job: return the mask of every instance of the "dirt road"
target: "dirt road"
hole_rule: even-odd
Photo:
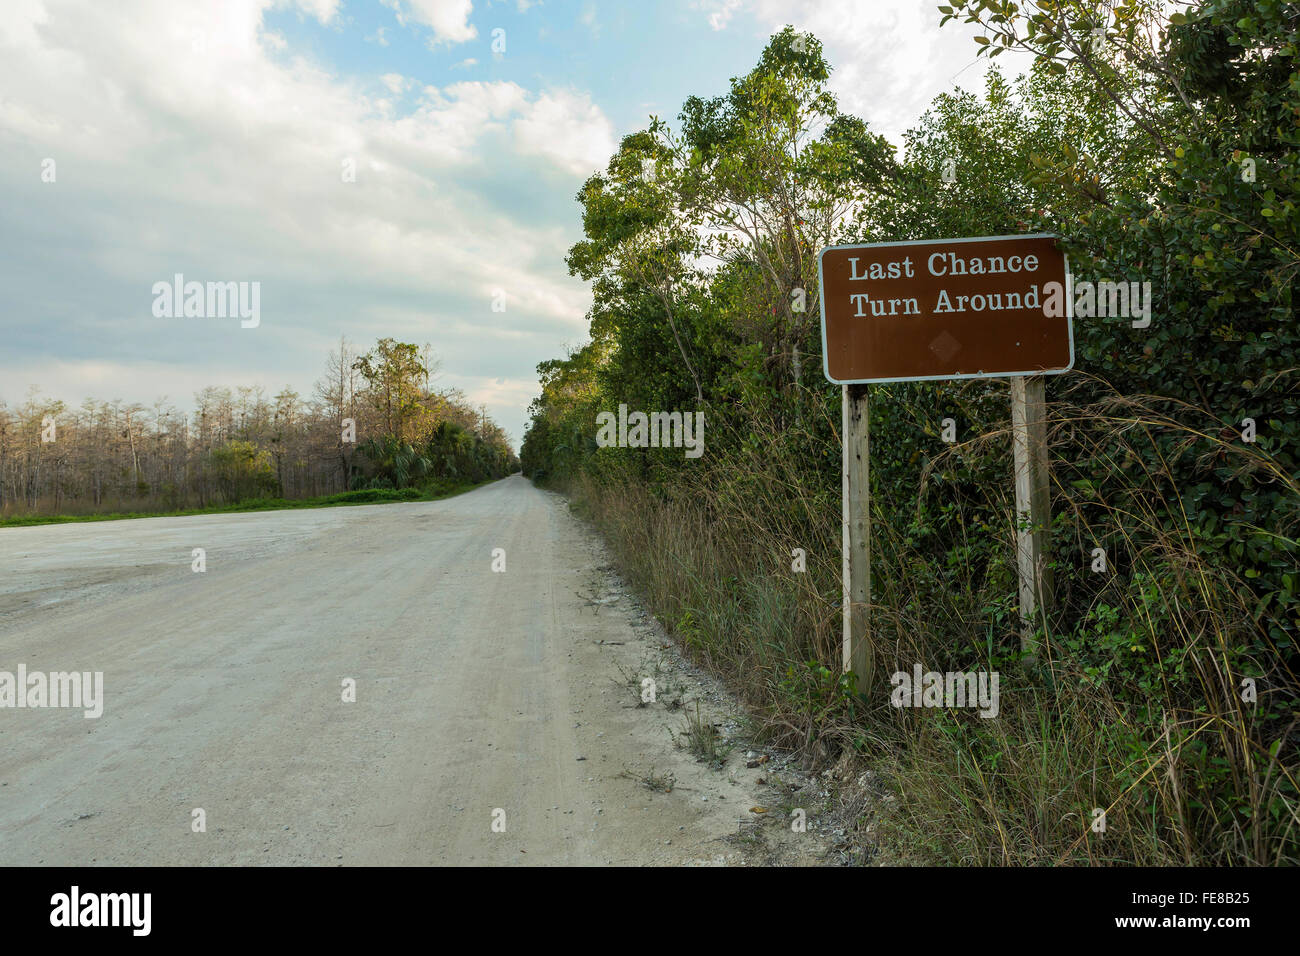
[[[0,864],[718,864],[746,862],[756,851],[805,852],[774,809],[760,839],[750,808],[772,798],[737,753],[719,771],[698,762],[673,742],[696,698],[723,724],[728,706],[675,663],[675,653],[610,577],[598,541],[569,514],[562,500],[515,476],[452,499],[433,502],[0,529],[0,672],[103,671],[103,715],[96,720],[75,709],[0,707]],[[656,703],[639,708],[639,683],[656,676]],[[670,793],[645,786],[651,777],[676,781]],[[205,549],[206,571],[193,571],[195,548]],[[497,548],[504,549],[505,572],[492,570]],[[348,679],[355,681],[355,702],[344,701]]]

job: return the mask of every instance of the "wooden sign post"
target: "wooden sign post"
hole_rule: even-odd
[[[1015,495],[1017,522],[1016,537],[1022,650],[1033,656],[1037,649],[1032,635],[1038,616],[1048,608],[1052,591],[1050,571],[1047,566],[1050,537],[1050,483],[1046,430],[1045,379],[1040,375],[1011,377],[1011,400]]]
[[[1011,377],[1017,525],[1016,532],[1022,648],[1034,653],[1030,633],[1050,600],[1051,582],[1046,565],[1050,526],[1044,375],[1068,371],[1073,365],[1071,286],[1067,260],[1053,235],[1038,234],[828,247],[819,256],[824,373],[829,381],[842,385],[842,427],[843,667],[856,673],[860,691],[870,685],[873,663],[869,634],[870,567],[868,383]]]
[[[869,426],[867,385],[842,385],[842,449],[843,461],[842,494],[843,637],[842,644],[842,664],[844,672],[852,671],[857,677],[859,691],[870,686],[874,658],[870,651],[869,615],[870,595]]]

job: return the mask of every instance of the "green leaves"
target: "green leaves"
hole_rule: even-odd
[[[1152,283],[1152,325],[1136,330],[1126,318],[1075,321],[1078,373],[1052,380],[1052,430],[1056,607],[1048,629],[1063,700],[1078,700],[1079,682],[1115,713],[1116,777],[1137,783],[1163,730],[1161,710],[1213,715],[1235,742],[1189,740],[1182,757],[1194,770],[1187,804],[1207,845],[1222,846],[1210,814],[1245,818],[1243,798],[1229,786],[1245,750],[1258,761],[1288,715],[1293,686],[1271,688],[1272,718],[1221,700],[1242,673],[1280,674],[1300,635],[1300,393],[1295,194],[1300,77],[1294,76],[1292,23],[1273,0],[1209,0],[1190,15],[1155,23],[1152,3],[1110,4],[1103,51],[1091,49],[1097,9],[1092,3],[952,0],[939,13],[984,24],[987,55],[1025,43],[1039,56],[1034,68],[1014,82],[991,69],[984,95],[943,93],[907,133],[902,158],[860,118],[840,113],[823,89],[820,49],[783,30],[756,69],[735,81],[726,95],[685,101],[679,135],[654,119],[581,192],[585,238],[570,251],[570,267],[593,282],[592,343],[538,369],[542,385],[523,452],[531,474],[636,483],[669,501],[700,496],[704,521],[804,541],[825,527],[838,540],[840,391],[821,382],[812,263],[821,244],[1050,231],[1062,235],[1077,280]],[[883,622],[965,667],[973,655],[996,661],[1014,646],[1016,588],[1005,382],[973,381],[872,387],[872,493]],[[685,470],[682,459],[591,447],[595,413],[624,403],[652,410],[693,406],[697,381],[710,417],[706,477]],[[786,706],[812,718],[853,713],[835,686],[836,668],[799,650],[765,676]],[[685,616],[692,636],[743,620],[739,606],[766,564],[727,567],[727,614]],[[834,616],[832,588],[810,585],[803,616],[770,613],[774,631],[796,642]],[[944,414],[961,421],[962,447],[946,448],[933,435]],[[787,312],[789,287],[799,280],[808,290],[809,314]],[[1163,828],[1160,792],[1132,791]],[[1152,49],[1137,43],[1148,27],[1165,28],[1166,45]],[[644,157],[657,161],[653,185],[636,175]],[[752,639],[759,656],[777,646],[766,632]],[[1093,547],[1105,549],[1107,572],[1091,570]],[[708,249],[712,268],[698,268],[688,253]],[[1242,440],[1244,417],[1258,423],[1257,441]],[[1256,181],[1242,179],[1245,157],[1256,161]],[[1187,729],[1176,722],[1167,739],[1177,748]],[[698,378],[681,362],[678,335]]]

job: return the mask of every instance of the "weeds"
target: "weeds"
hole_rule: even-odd
[[[659,774],[652,769],[646,773],[639,773],[625,769],[620,775],[623,778],[635,781],[647,789],[656,792],[671,793],[676,785],[675,775],[670,772]]]
[[[1276,865],[1297,863],[1300,795],[1297,785],[1295,636],[1300,627],[1294,578],[1261,606],[1239,563],[1260,547],[1294,548],[1300,489],[1265,449],[1232,441],[1185,408],[1160,410],[1152,401],[1114,397],[1085,407],[1057,401],[1050,410],[1054,444],[1081,450],[1053,460],[1056,604],[1040,629],[1041,656],[1032,666],[1022,661],[1016,629],[1013,504],[1007,497],[1007,434],[993,429],[916,464],[916,489],[879,489],[873,499],[873,643],[878,679],[862,696],[850,693],[839,672],[839,495],[799,460],[798,447],[776,437],[745,443],[683,491],[628,483],[580,481],[569,489],[581,511],[607,533],[624,577],[697,662],[721,675],[755,715],[754,737],[797,749],[814,764],[851,751],[870,766],[895,798],[875,804],[880,845],[897,859],[968,864]],[[888,674],[917,663],[934,670],[998,670],[1002,675],[1002,709],[994,721],[963,711],[889,707]],[[1277,489],[1279,523],[1266,531],[1223,526],[1197,507],[1206,490],[1171,482],[1169,475],[1205,466],[1225,481],[1249,474]],[[696,757],[716,764],[721,743],[695,711],[681,736]],[[807,551],[807,573],[790,573],[791,547]],[[1107,574],[1090,568],[1094,547],[1107,550]],[[1256,703],[1242,699],[1247,677],[1260,689]]]
[[[697,700],[694,713],[687,710],[685,727],[679,734],[679,739],[685,740],[685,748],[699,760],[716,769],[724,766],[730,747],[722,742],[716,726],[701,717],[699,705]]]

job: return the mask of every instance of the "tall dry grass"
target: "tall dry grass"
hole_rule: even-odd
[[[983,496],[949,495],[954,460],[1010,467],[1006,432],[991,429],[922,461],[913,511],[883,493],[873,499],[873,686],[855,696],[840,675],[840,492],[809,466],[782,426],[757,424],[759,439],[733,443],[691,479],[664,486],[580,480],[568,489],[575,508],[604,531],[626,576],[694,658],[724,677],[756,716],[760,733],[818,762],[851,752],[886,778],[896,798],[873,806],[868,819],[889,860],[965,864],[1279,865],[1297,863],[1295,607],[1259,608],[1257,592],[1191,516],[1176,477],[1208,461],[1300,502],[1300,487],[1269,453],[1196,423],[1197,411],[1151,399],[1113,396],[1100,403],[1053,402],[1049,417],[1054,446],[1071,452],[1054,460],[1053,543],[1059,589],[1057,605],[1039,624],[1040,654],[1032,662],[1019,654],[1013,561],[1015,522],[1008,481],[980,484]],[[988,720],[969,710],[891,708],[889,675],[918,663],[926,670],[997,670],[1001,676],[1000,714]],[[939,513],[956,531],[941,552],[916,531]],[[1087,563],[1100,541],[1113,561],[1108,574],[1092,576]],[[791,571],[793,548],[807,552],[807,573]],[[1259,532],[1294,540],[1294,528],[1286,523]],[[1242,679],[1255,678],[1258,701],[1242,699]]]

